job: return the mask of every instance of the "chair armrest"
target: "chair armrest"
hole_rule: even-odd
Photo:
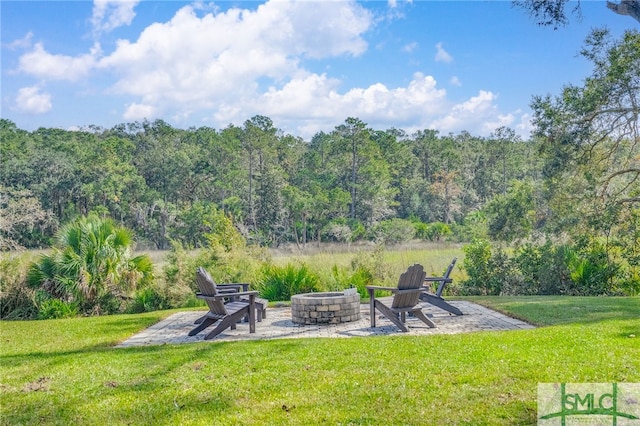
[[[244,292],[248,291],[250,284],[248,283],[222,283],[220,284],[215,284],[219,287],[229,287],[238,288],[238,291],[244,291]]]
[[[373,286],[366,286],[366,289],[377,290],[393,291],[399,289],[396,287],[391,287]]]
[[[229,295],[225,294],[219,294],[214,296],[208,295],[204,295],[200,293],[196,293],[196,297],[199,299],[215,301],[223,301],[229,297]]]
[[[258,295],[258,291],[254,290],[252,291],[246,291],[235,293],[233,293],[233,296],[256,296]]]
[[[238,288],[229,287],[227,288],[219,288],[217,289],[219,294],[226,294],[233,295],[241,291],[241,290],[238,286]]]
[[[219,294],[214,296],[208,295],[204,295],[200,293],[196,293],[196,297],[205,300],[209,299],[210,300],[223,300],[231,296],[235,297],[240,296],[244,296],[246,295],[250,297],[253,296],[255,299],[255,296],[259,293],[256,291],[249,291],[247,292],[243,292],[224,294]]]
[[[439,282],[444,281],[448,283],[450,283],[454,280],[452,278],[436,277],[425,277],[424,281],[427,282]]]
[[[234,297],[243,296],[255,297],[259,293],[255,291],[242,291],[238,293],[220,294],[216,294],[215,296],[211,296],[207,294],[196,293],[196,298],[200,299],[221,300],[226,299],[230,296]]]

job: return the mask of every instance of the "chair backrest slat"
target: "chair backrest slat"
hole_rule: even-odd
[[[447,279],[449,278],[452,271],[453,270],[457,260],[458,259],[454,257],[451,263],[448,267],[444,276],[442,277],[444,278],[440,283],[436,291],[436,296],[441,297],[441,295],[447,283]]]
[[[415,264],[408,268],[406,272],[402,273],[399,279],[398,286],[399,290],[419,289],[423,284],[426,274],[421,264]],[[396,293],[392,302],[392,308],[403,308],[415,306],[419,301],[420,293],[418,292],[412,292],[408,293]]]
[[[215,282],[204,268],[198,266],[196,273],[196,281],[201,294],[205,296],[214,296],[218,295],[217,288]],[[205,300],[212,314],[228,315],[228,312],[222,300]]]

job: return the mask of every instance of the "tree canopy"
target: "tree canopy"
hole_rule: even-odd
[[[557,28],[568,24],[569,20],[567,10],[568,8],[570,14],[581,16],[580,0],[575,2],[568,0],[515,0],[514,4],[528,11],[536,24],[544,26],[551,26]],[[613,12],[620,15],[628,16],[640,22],[640,1],[636,0],[622,0],[615,2],[606,0],[606,7]],[[602,3],[604,8],[605,2]]]

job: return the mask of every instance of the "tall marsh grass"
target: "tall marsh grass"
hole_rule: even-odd
[[[177,308],[199,306],[203,303],[195,297],[195,287],[194,277],[196,266],[205,267],[217,282],[249,282],[252,287],[265,289],[264,296],[271,301],[288,300],[292,294],[314,291],[338,291],[355,286],[363,299],[367,297],[365,285],[395,286],[401,273],[414,263],[421,263],[429,275],[440,276],[454,257],[458,257],[460,266],[464,253],[459,245],[428,243],[396,246],[329,244],[274,250],[248,247],[244,250],[223,251],[219,250],[190,250],[177,246],[171,251],[140,251],[135,254],[147,254],[152,260],[157,281],[148,292],[135,295],[128,312],[170,307]],[[29,263],[37,259],[41,251],[28,251],[21,253],[0,253],[0,300],[2,319],[36,318],[38,310],[35,292],[26,285],[25,276]],[[449,294],[457,293],[456,286],[467,275],[457,266],[453,273],[454,283],[448,287]]]

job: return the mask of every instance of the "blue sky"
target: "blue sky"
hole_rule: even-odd
[[[256,114],[269,116],[282,131],[308,139],[318,131],[329,131],[349,117],[358,117],[375,129],[399,128],[410,132],[434,128],[444,134],[466,131],[485,137],[501,126],[508,126],[527,139],[530,129],[532,95],[559,94],[563,84],[580,84],[591,72],[590,64],[577,54],[592,27],[606,26],[616,36],[638,24],[632,19],[608,11],[603,0],[581,1],[582,20],[572,15],[570,25],[557,30],[536,26],[524,11],[513,7],[510,1],[342,1],[192,2],[170,1],[4,1],[0,2],[2,52],[1,115],[27,131],[49,126],[70,129],[93,125],[109,128],[117,124],[159,118],[178,128],[207,126],[221,129],[230,124],[239,125]]]

